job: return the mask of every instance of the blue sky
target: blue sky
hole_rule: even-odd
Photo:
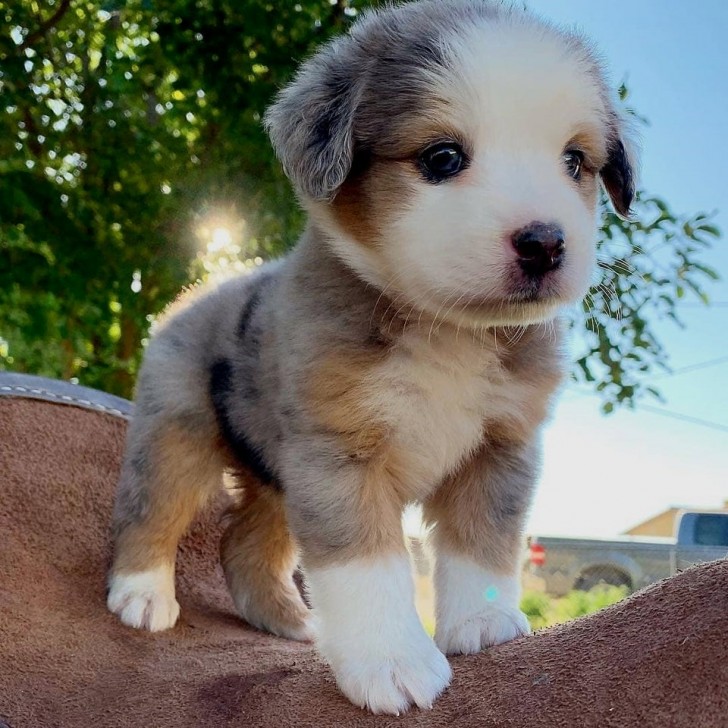
[[[613,535],[671,505],[718,507],[728,498],[728,238],[724,238],[704,257],[724,278],[708,291],[716,306],[703,309],[686,304],[681,314],[687,329],[681,330],[669,323],[657,323],[674,369],[725,357],[723,364],[658,379],[666,404],[648,403],[664,411],[660,414],[643,408],[606,417],[599,415],[597,398],[568,387],[545,435],[546,450],[543,474],[529,524],[530,532],[576,535]],[[715,222],[728,234],[728,45],[728,3],[721,0],[609,0],[528,0],[528,8],[558,23],[580,28],[598,44],[611,70],[615,85],[626,79],[631,92],[631,104],[651,122],[643,131],[642,187],[665,198],[677,212],[718,211]],[[723,431],[667,417],[665,410],[725,426]]]

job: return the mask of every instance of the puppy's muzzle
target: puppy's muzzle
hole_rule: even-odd
[[[511,240],[517,254],[520,268],[529,276],[539,277],[559,267],[563,261],[565,249],[564,234],[558,225],[539,222],[533,222],[513,234]]]

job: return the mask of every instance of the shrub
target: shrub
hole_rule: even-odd
[[[628,593],[628,589],[624,587],[601,585],[587,591],[572,591],[561,598],[553,598],[541,592],[533,591],[528,591],[524,593],[521,603],[521,607],[534,630],[560,624],[600,610],[623,599]]]

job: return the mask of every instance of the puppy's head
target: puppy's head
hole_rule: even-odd
[[[520,12],[481,0],[424,0],[365,15],[347,35],[330,43],[306,63],[270,109],[265,120],[275,149],[314,222],[325,232],[336,252],[364,279],[406,303],[461,323],[500,325],[535,322],[552,317],[560,305],[580,299],[587,290],[594,259],[595,218],[600,180],[620,215],[628,214],[634,193],[632,150],[625,124],[608,90],[600,64],[586,42]]]

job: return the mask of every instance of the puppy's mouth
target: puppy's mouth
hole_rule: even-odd
[[[468,321],[473,324],[490,326],[495,325],[517,325],[542,322],[553,317],[558,309],[567,302],[566,298],[555,271],[542,276],[527,276],[515,274],[505,285],[505,294],[496,296],[490,295],[476,295],[462,298],[449,312],[463,321]]]
[[[508,293],[507,299],[515,303],[528,303],[551,302],[562,298],[559,272],[558,268],[539,275],[524,271],[519,271],[512,275],[506,286]]]

